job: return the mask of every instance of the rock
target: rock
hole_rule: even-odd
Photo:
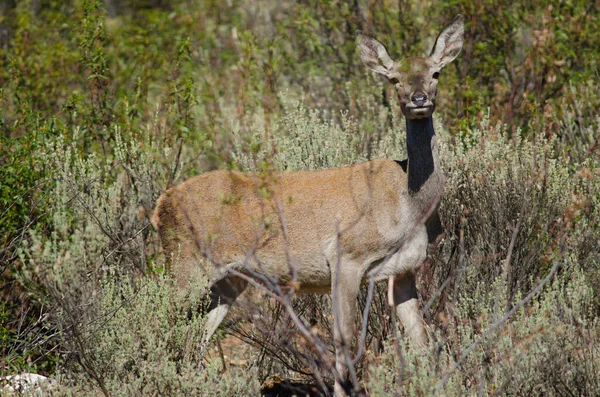
[[[24,374],[10,375],[0,379],[0,390],[2,394],[7,393],[14,393],[14,395],[21,395],[24,393],[31,396],[43,396],[44,392],[53,387],[56,383],[55,381],[44,376],[32,373],[22,373]]]

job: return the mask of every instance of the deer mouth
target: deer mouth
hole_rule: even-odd
[[[406,107],[407,113],[409,113],[412,117],[417,118],[422,118],[429,117],[433,112],[434,108],[433,104],[427,104],[427,105],[416,107],[418,106],[408,106]]]

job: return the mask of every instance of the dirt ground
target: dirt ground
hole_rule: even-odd
[[[334,391],[332,386],[329,387],[328,393],[323,393],[323,391],[316,383],[312,383],[304,379],[283,379],[277,376],[273,376],[264,382],[261,388],[261,394],[265,397],[290,397],[294,396],[303,397],[319,397],[329,395]],[[209,349],[208,354],[212,357],[222,359],[227,369],[236,366],[244,366],[249,364],[253,349],[247,344],[236,337],[231,335],[228,335],[218,342],[213,344]]]

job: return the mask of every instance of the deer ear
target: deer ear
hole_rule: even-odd
[[[464,32],[464,23],[462,15],[458,15],[439,35],[437,38],[430,56],[433,61],[438,65],[440,69],[442,68],[455,59],[459,54],[462,48]]]
[[[363,63],[372,70],[389,78],[394,69],[394,62],[389,55],[385,46],[377,40],[369,36],[364,34],[359,29],[356,32],[357,37],[356,38],[357,47],[360,52],[360,57]]]

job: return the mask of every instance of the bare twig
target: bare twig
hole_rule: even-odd
[[[223,351],[222,346],[219,340],[217,340],[217,347],[222,364],[222,372],[226,372],[227,371],[227,367]]]
[[[512,297],[512,289],[511,285],[512,281],[512,269],[511,262],[514,250],[515,245],[519,231],[523,216],[523,212],[525,208],[525,204],[528,200],[524,200],[517,222],[513,230],[507,256],[505,261],[504,272],[504,279],[506,283],[507,299],[507,310],[510,310],[511,301]]]
[[[367,332],[368,322],[368,318],[369,314],[374,291],[375,283],[374,277],[370,277],[365,307],[363,311],[361,333],[357,351],[355,358],[352,361],[352,365],[354,365],[359,361],[362,356],[364,352],[365,341]]]

